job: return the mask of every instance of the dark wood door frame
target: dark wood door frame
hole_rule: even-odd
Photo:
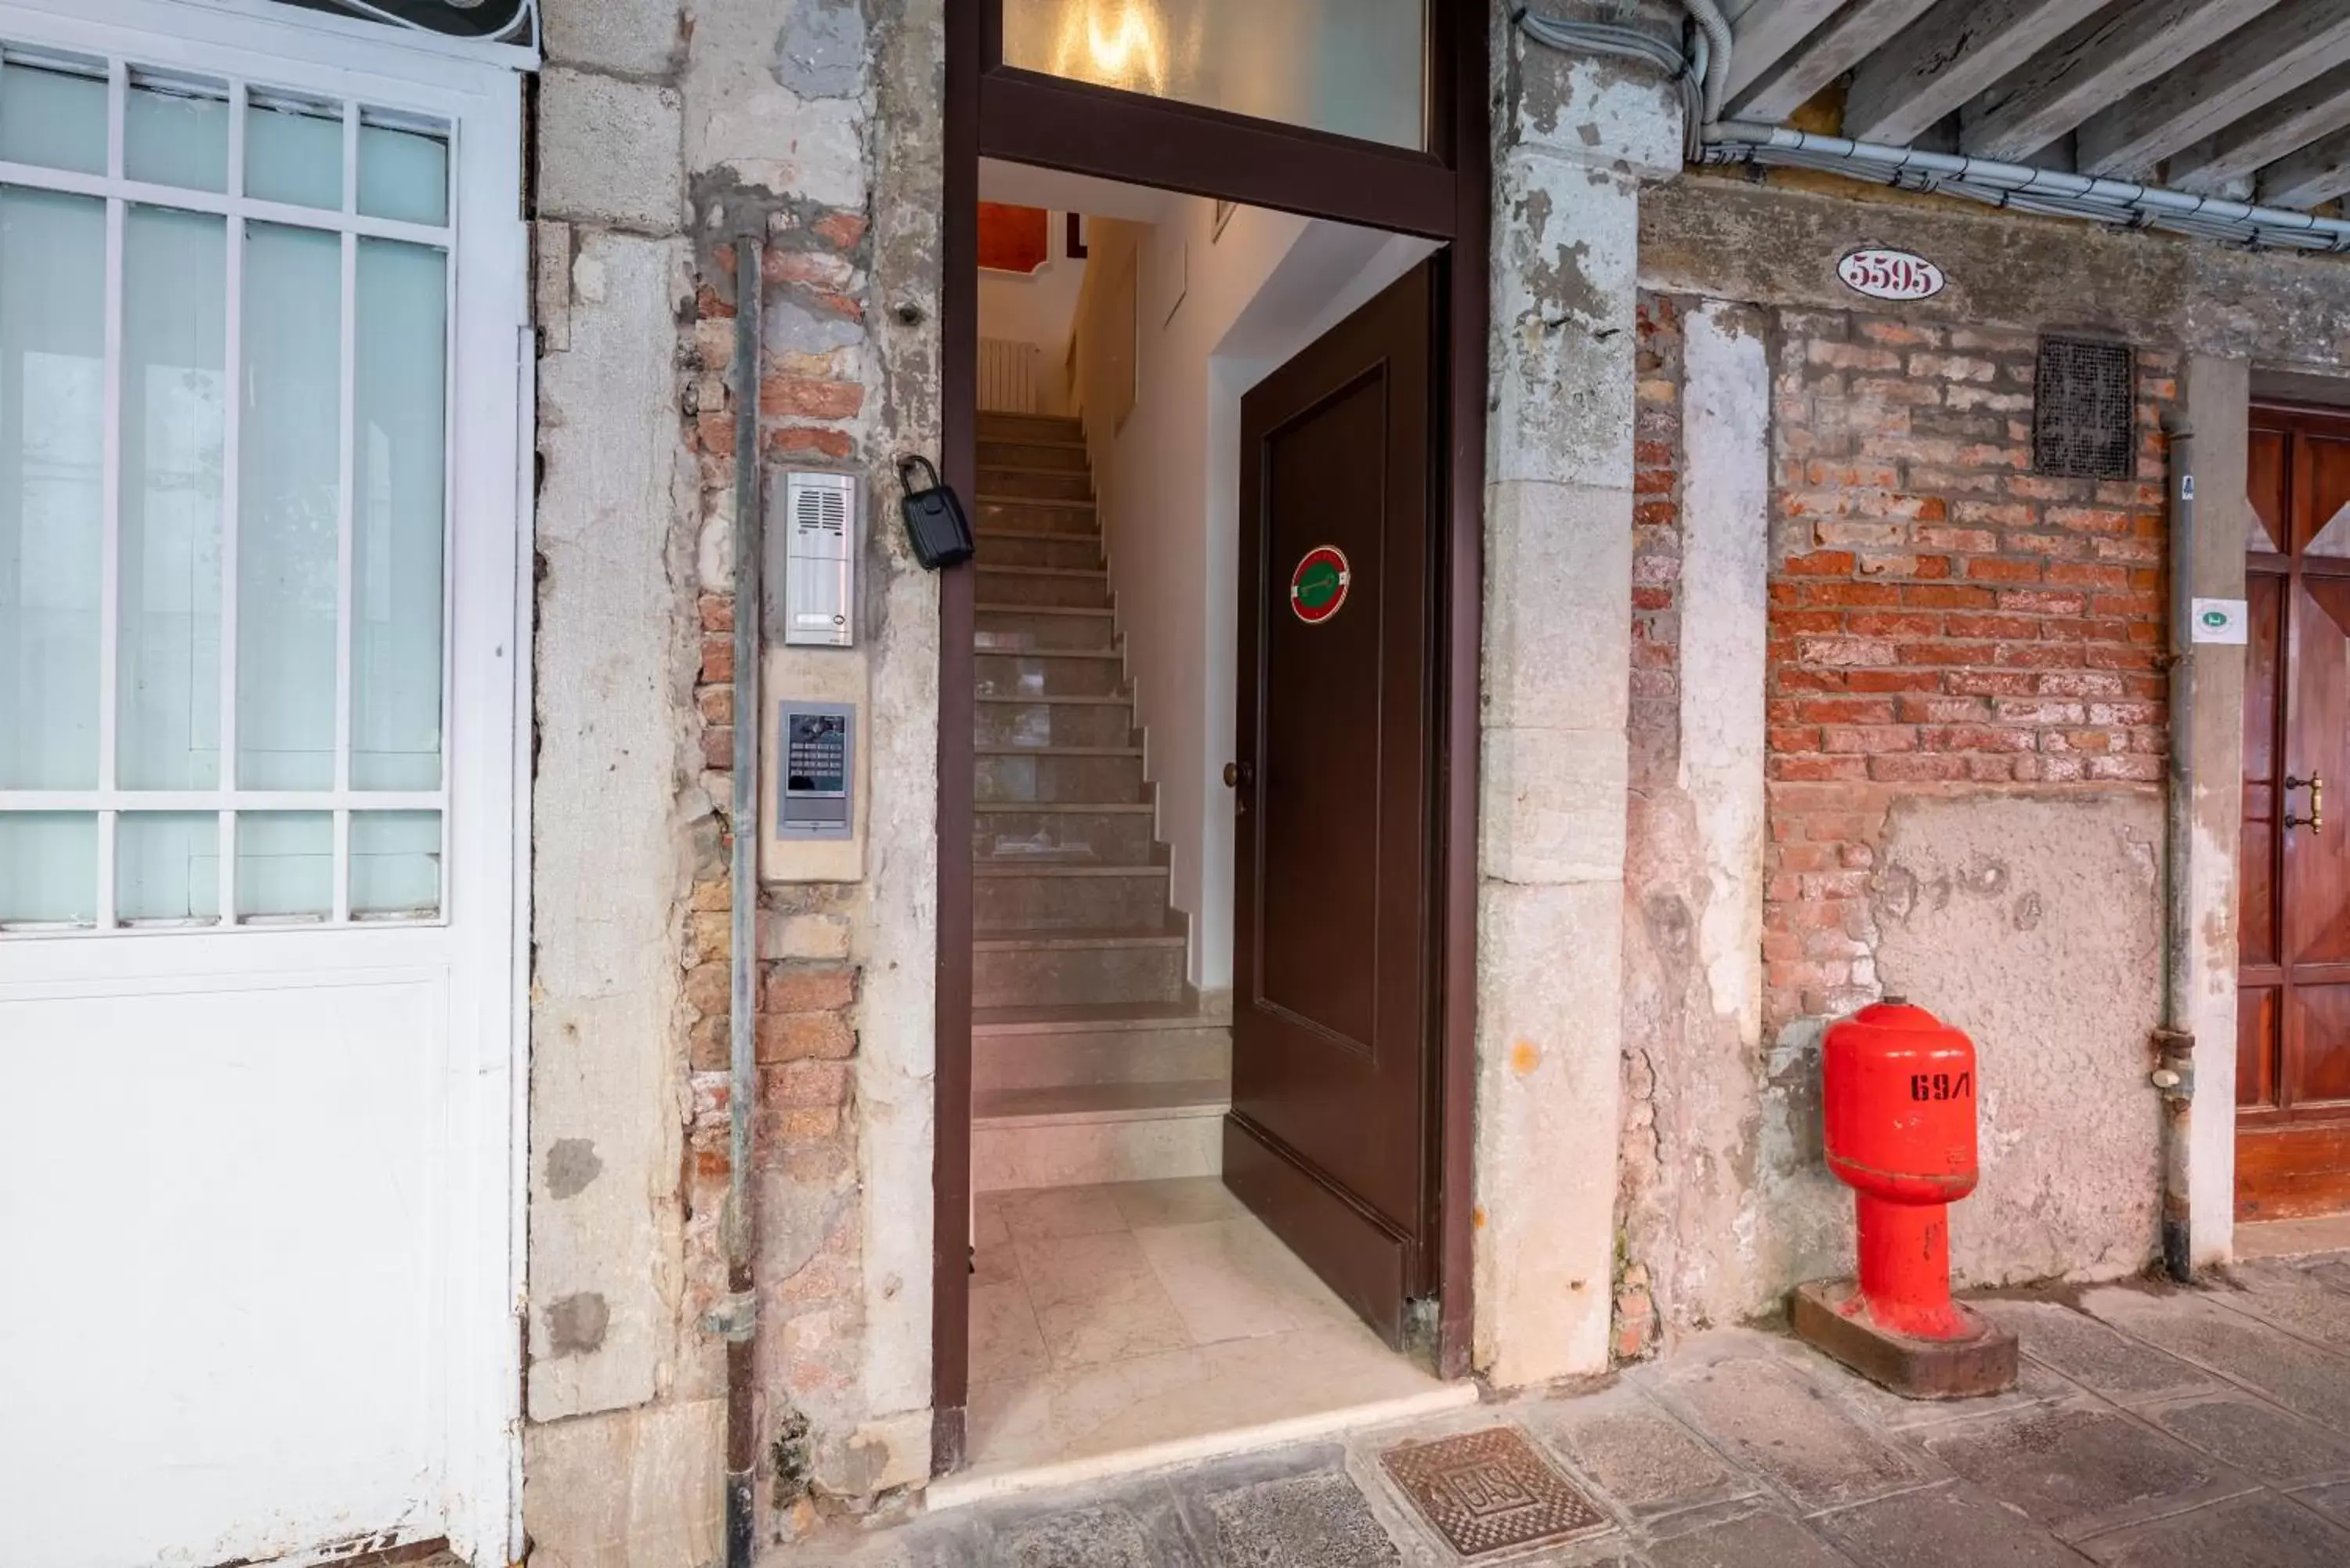
[[[1441,928],[1434,981],[1440,1043],[1436,1057],[1439,1283],[1438,1370],[1448,1378],[1468,1375],[1472,1325],[1471,1243],[1474,1063],[1476,844],[1490,208],[1487,88],[1490,8],[1477,0],[1430,0],[1428,151],[1390,148],[1011,68],[1003,63],[1001,0],[946,0],[941,470],[962,496],[976,494],[978,161],[986,156],[1437,239],[1445,295],[1439,357],[1445,369],[1443,608],[1437,899]],[[975,573],[968,564],[941,575],[933,1340],[934,1473],[963,1464],[969,1366],[967,1241],[970,1198]]]

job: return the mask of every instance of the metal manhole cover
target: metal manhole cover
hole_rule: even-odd
[[[1416,1509],[1461,1557],[1471,1559],[1507,1550],[1561,1542],[1604,1529],[1609,1521],[1515,1428],[1500,1427],[1421,1443],[1402,1444],[1381,1454],[1382,1466]]]

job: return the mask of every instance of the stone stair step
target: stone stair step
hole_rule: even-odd
[[[1066,701],[1070,700],[1128,701],[1122,655],[1114,649],[1030,649],[990,648],[983,638],[976,644],[977,688],[981,700]]]
[[[1025,866],[984,860],[974,864],[973,919],[979,928],[996,931],[1141,928],[1165,921],[1169,896],[1169,867],[1161,863],[1128,866]]]
[[[1123,696],[1047,699],[981,696],[976,702],[974,742],[981,749],[1014,747],[1070,748],[1136,748],[1137,733],[1133,726],[1130,700]]]
[[[1113,611],[1107,607],[1006,605],[982,601],[974,607],[981,649],[985,651],[1015,652],[1041,649],[1109,651],[1118,647]]]
[[[982,441],[1020,441],[1031,439],[1057,441],[1083,441],[1083,429],[1080,421],[1072,416],[1027,414],[992,410],[979,414],[977,432]]]
[[[1156,857],[1154,840],[1155,806],[1149,805],[1087,805],[1046,803],[978,803],[975,807],[974,857],[997,863],[1130,865],[1151,863]]]
[[[1140,1006],[1012,1007],[974,1010],[972,1033],[973,1091],[1004,1088],[1038,1088],[1086,1084],[1162,1082],[1185,1079],[1231,1081],[1231,1032],[1228,1013],[1187,1002]]]
[[[1065,568],[1006,565],[982,561],[977,564],[977,596],[980,600],[990,604],[1040,607],[1109,608],[1111,604],[1108,573],[1101,567]]]
[[[977,495],[983,501],[1008,498],[1044,499],[1090,503],[1094,497],[1089,472],[1059,469],[983,464],[978,472]]]
[[[1092,500],[1072,501],[1026,496],[980,494],[975,496],[974,530],[981,532],[1005,529],[1025,532],[1041,532],[1099,541],[1100,535]]]
[[[1185,933],[1173,929],[1051,931],[980,931],[974,939],[973,1006],[1175,1002],[1187,996]]]
[[[1077,472],[1090,472],[1087,450],[1083,441],[983,436],[978,444],[978,464],[983,468],[1004,467],[1053,470]]]
[[[995,747],[978,750],[974,779],[975,799],[983,802],[1125,804],[1148,800],[1141,748]]]
[[[1229,1079],[1206,1079],[995,1089],[973,1095],[972,1185],[983,1191],[1215,1175],[1221,1167],[1222,1117],[1230,1106]]]
[[[1100,570],[1105,567],[1098,536],[1007,528],[977,530],[978,562],[984,570],[1003,566],[1032,566]]]

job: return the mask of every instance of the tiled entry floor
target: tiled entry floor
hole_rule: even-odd
[[[1380,1417],[1474,1399],[1473,1386],[1443,1384],[1389,1349],[1213,1178],[980,1193],[975,1205],[976,1268],[971,1288],[970,1467],[952,1489],[987,1492],[1005,1475],[1180,1445],[1206,1444],[1217,1435],[1262,1430],[1375,1406]]]

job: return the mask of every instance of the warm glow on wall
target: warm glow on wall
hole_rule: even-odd
[[[1159,94],[1165,90],[1165,69],[1160,39],[1147,6],[1139,0],[1085,0],[1085,4],[1070,6],[1059,40],[1053,75]]]

